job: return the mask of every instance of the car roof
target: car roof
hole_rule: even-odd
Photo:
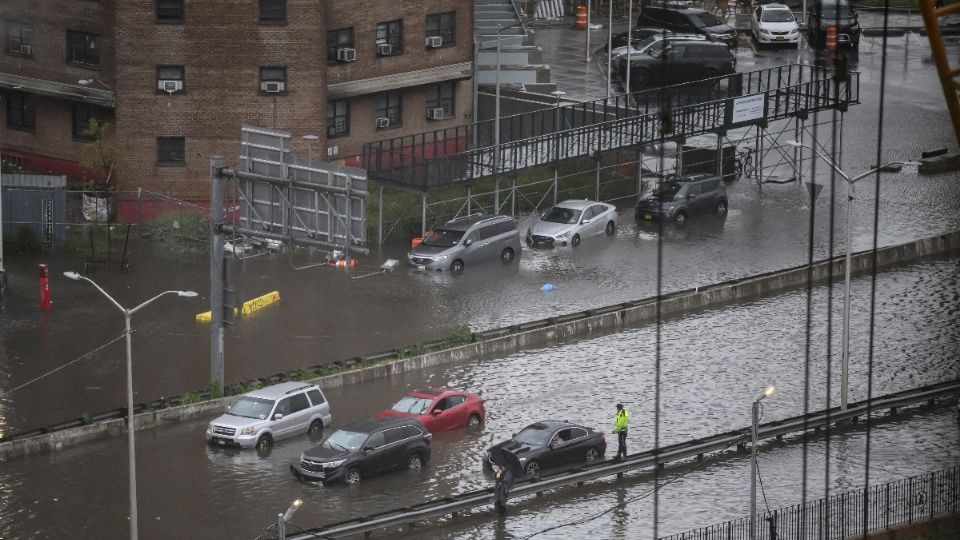
[[[596,201],[589,200],[583,199],[569,199],[556,204],[555,206],[570,209],[578,210],[582,210],[592,205],[597,204],[603,204]]]
[[[790,8],[783,4],[768,4],[764,5],[761,5],[762,10],[790,10]]]
[[[349,424],[342,427],[341,430],[362,433],[369,433],[383,428],[408,425],[414,425],[422,429],[425,429],[419,421],[413,418],[400,416],[384,416],[386,417],[371,418]]]
[[[465,231],[477,224],[486,221],[494,222],[513,219],[509,216],[477,214],[460,218],[457,218],[449,221],[441,228],[451,230]]]
[[[265,387],[249,392],[243,395],[247,396],[265,399],[276,399],[281,398],[293,393],[297,390],[304,390],[318,388],[316,384],[310,384],[299,381],[291,381]]]
[[[685,176],[678,179],[678,181],[683,182],[693,182],[705,180],[710,179],[715,179],[719,178],[718,176],[706,173],[698,173]]]
[[[572,427],[576,427],[586,429],[590,429],[583,426],[566,421],[552,420],[541,420],[525,427],[524,429],[532,428],[533,429],[548,431]]]

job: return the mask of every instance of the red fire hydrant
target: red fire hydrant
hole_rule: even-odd
[[[39,278],[40,300],[40,306],[42,310],[50,310],[51,299],[50,296],[49,279],[46,264],[39,264]]]

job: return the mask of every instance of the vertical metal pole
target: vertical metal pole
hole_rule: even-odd
[[[286,540],[286,533],[285,528],[284,513],[279,513],[277,521],[277,536],[278,540]]]
[[[425,236],[426,232],[426,223],[427,219],[426,217],[427,205],[426,200],[428,195],[424,194],[421,197],[421,238]]]
[[[130,540],[137,540],[138,534],[137,491],[136,478],[135,449],[135,424],[133,404],[132,350],[131,337],[131,318],[132,314],[130,310],[124,309],[126,337],[127,391],[127,397],[128,463],[129,489],[130,519]]]
[[[613,0],[607,0],[608,14],[608,36],[607,59],[607,80],[606,97],[610,99],[612,90],[611,75],[610,67],[612,56],[612,25],[613,19],[612,15],[613,7]]]
[[[850,310],[851,263],[852,245],[852,229],[851,222],[852,206],[854,199],[854,183],[847,181],[847,196],[846,223],[845,270],[843,316],[842,357],[841,388],[841,410],[846,410],[848,401],[849,332]]]
[[[600,175],[601,177],[600,151],[598,150],[595,157],[596,162],[595,183],[595,200],[600,202]]]
[[[352,207],[350,194],[352,190],[352,181],[351,176],[346,175],[345,180],[345,186],[346,190],[345,199],[345,218],[346,226],[344,234],[344,248],[345,272],[350,273],[350,247],[352,232]],[[292,236],[292,227],[291,234]]]
[[[468,216],[472,214],[472,186],[467,186],[467,191],[466,212]]]
[[[553,189],[553,204],[556,205],[558,197],[558,187],[559,169],[557,165],[554,166]]]
[[[2,150],[0,150],[0,306],[2,306],[6,280],[4,263],[3,246],[3,210],[2,165]]]
[[[494,153],[493,160],[494,168],[493,173],[495,178],[494,199],[494,215],[499,214],[499,175],[500,133],[500,69],[501,53],[502,25],[498,25],[497,39],[496,58],[495,93],[495,114]]]
[[[793,170],[795,181],[798,182],[798,185],[802,186],[802,146],[798,145],[793,147]],[[799,118],[795,118],[794,140],[802,144],[801,138],[802,138],[801,120]]]
[[[210,295],[211,317],[211,369],[210,373],[211,381],[218,381],[220,393],[223,394],[224,372],[224,347],[223,343],[224,333],[224,295],[223,268],[224,248],[223,227],[225,223],[224,195],[225,191],[224,182],[218,171],[224,167],[224,159],[220,156],[210,156],[211,194],[210,206],[211,226],[210,272],[211,286]]]
[[[641,149],[638,149],[637,154],[636,174],[637,184],[637,192],[638,200],[642,193],[642,180],[643,158],[643,154]]]
[[[762,186],[763,180],[763,150],[765,134],[765,130],[758,126],[758,149],[755,168],[757,172],[758,185]]]
[[[751,480],[750,503],[749,526],[749,536],[750,540],[756,540],[756,489],[757,467],[756,455],[757,435],[757,428],[759,413],[759,400],[755,400],[752,406],[751,449]]]
[[[632,7],[634,0],[628,0],[628,37],[627,44],[626,67],[626,71],[625,82],[626,86],[625,91],[628,97],[627,102],[628,106],[632,104],[632,99],[629,97],[630,93],[630,64],[632,49],[632,30],[633,26]],[[608,68],[612,66],[609,65],[612,59],[608,59]]]
[[[499,194],[500,181],[499,176],[495,176],[494,197],[494,215],[499,214],[500,204],[500,192]]]
[[[722,143],[723,138],[722,134],[718,133],[717,136],[717,152],[716,154],[717,158],[716,169],[717,173],[716,174],[722,178],[723,174],[723,161],[722,150],[723,152]]]
[[[517,177],[515,173],[511,180],[511,216],[516,216],[516,189]]]
[[[479,70],[478,66],[479,62],[479,55],[481,43],[478,36],[474,36],[474,44],[473,67],[472,79],[473,83],[472,88],[473,89],[472,104],[471,121],[473,125],[472,134],[472,148],[476,148],[479,142],[478,139],[478,93],[479,83],[478,78]]]
[[[590,34],[592,18],[592,0],[587,0],[587,18],[586,41],[586,62],[589,63],[591,58],[590,49]]]
[[[382,246],[383,240],[383,186],[380,186],[378,191],[379,191],[378,219],[378,245]]]

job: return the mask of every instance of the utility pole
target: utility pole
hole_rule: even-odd
[[[216,381],[222,396],[224,383],[224,246],[223,227],[225,223],[224,194],[224,180],[220,175],[220,171],[224,166],[223,156],[211,156],[210,161],[211,194],[210,205],[211,227],[210,270],[210,281],[211,285],[210,296],[211,323],[210,330],[210,350],[211,358],[210,375],[211,383]]]

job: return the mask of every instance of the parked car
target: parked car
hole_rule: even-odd
[[[206,439],[210,444],[248,448],[255,447],[259,450],[269,450],[277,440],[307,433],[316,436],[322,435],[324,428],[332,423],[329,404],[318,385],[299,382],[286,382],[258,389],[242,395],[226,412],[209,423],[206,432]]]
[[[501,442],[494,446],[512,453],[518,457],[527,475],[535,475],[542,469],[578,462],[602,459],[606,450],[605,433],[564,421],[554,421],[548,420],[534,423],[526,427],[510,439]],[[489,448],[483,461],[485,469],[493,469]]]
[[[449,221],[445,225],[430,232],[425,236],[420,244],[407,253],[407,263],[421,270],[441,270],[447,267],[454,274],[461,274],[466,266],[498,258],[504,264],[511,264],[519,254],[521,247],[516,221],[509,216],[493,215],[475,215]]]
[[[735,73],[735,58],[724,45],[705,41],[669,41],[667,46],[655,52],[631,60],[631,70],[630,91],[633,92],[646,87],[668,85],[700,80]]]
[[[827,29],[832,26],[837,27],[837,47],[848,47],[858,48],[861,31],[857,14],[849,3],[844,0],[813,0],[809,7],[810,11],[808,15],[807,26],[810,44],[816,48],[824,48],[826,44]]]
[[[758,44],[773,44],[777,43],[798,44],[800,35],[798,24],[790,8],[782,4],[767,4],[758,6],[753,12],[751,20],[751,28],[753,37]]]
[[[366,478],[385,472],[398,469],[418,470],[428,463],[431,457],[431,434],[416,418],[386,417],[366,420],[349,425],[335,432],[320,444],[302,453],[299,461],[290,465],[290,470],[298,479],[328,483],[340,483],[355,484]]]
[[[629,32],[631,42],[635,45],[652,35],[662,33],[665,31],[663,28],[650,26],[638,26]],[[618,34],[613,35],[611,41],[614,49],[627,46],[628,32],[623,32]],[[594,54],[606,53],[608,44],[604,42],[602,47],[596,50]]]
[[[726,192],[720,177],[706,174],[696,174],[674,180],[664,181],[650,196],[639,199],[635,215],[638,221],[664,219],[671,220],[680,225],[685,224],[690,217],[696,214],[707,214],[712,213],[724,217],[728,210],[728,202]]]
[[[649,55],[655,52],[659,53],[662,48],[671,41],[706,41],[706,37],[700,34],[684,33],[674,33],[667,31],[663,31],[662,33],[650,36],[634,46],[630,56],[631,64],[636,58],[641,58],[644,54]],[[611,62],[613,68],[618,75],[622,78],[626,76],[627,47],[622,47],[614,50]]]
[[[485,412],[484,401],[478,396],[469,392],[439,388],[424,388],[409,393],[390,408],[377,414],[378,418],[391,416],[417,419],[432,433],[464,427],[471,429],[477,429],[485,420]]]
[[[529,247],[539,245],[551,247],[555,245],[565,246],[569,243],[573,247],[579,246],[583,238],[603,234],[613,236],[616,230],[617,216],[616,207],[610,204],[586,200],[566,200],[545,211],[526,232],[526,241]]]
[[[659,7],[646,6],[642,10],[637,22],[637,26],[656,26],[680,33],[696,33],[704,35],[713,41],[721,42],[731,47],[737,46],[737,35],[735,29],[721,21],[714,15],[701,9],[692,8],[682,9],[671,9]]]

